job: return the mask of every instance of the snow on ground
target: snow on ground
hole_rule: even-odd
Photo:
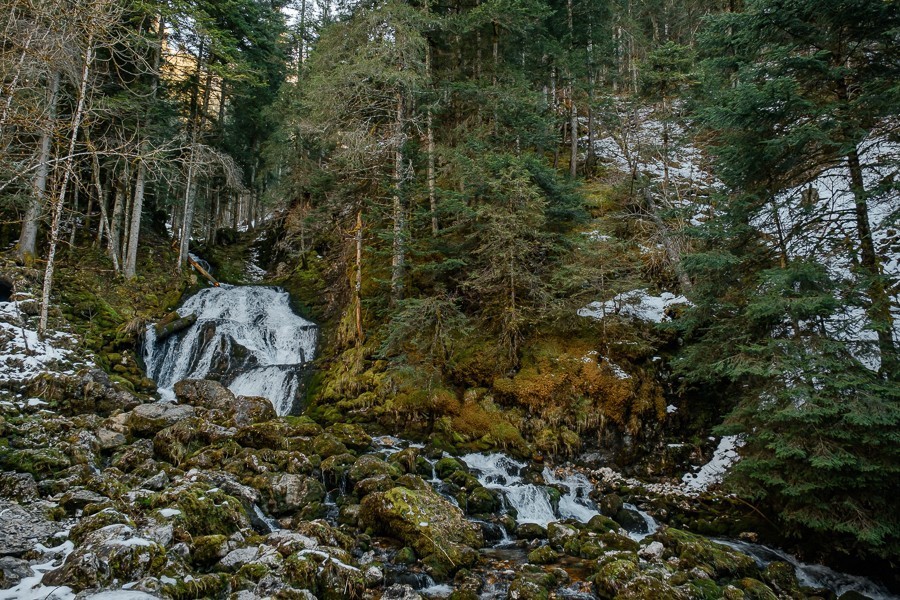
[[[74,544],[69,540],[56,547],[48,549],[39,544],[34,549],[49,559],[45,562],[31,565],[32,576],[23,578],[18,584],[8,589],[0,590],[0,600],[74,600],[75,594],[71,588],[65,586],[53,587],[44,586],[41,582],[44,574],[60,566],[74,549]]]
[[[81,367],[89,366],[91,361],[71,348],[73,339],[69,333],[55,331],[48,332],[44,340],[39,339],[36,328],[25,315],[22,305],[32,300],[19,300],[8,302],[0,302],[0,384],[29,381],[40,374],[53,371],[65,374],[73,374]]]
[[[682,295],[677,296],[669,292],[664,292],[659,295],[652,295],[645,289],[639,289],[619,294],[613,298],[604,302],[595,301],[576,311],[579,316],[601,320],[610,315],[619,315],[645,321],[659,323],[671,319],[667,314],[667,310],[675,305],[684,304],[690,305],[689,301]]]
[[[701,467],[697,473],[688,473],[683,476],[682,480],[684,488],[690,492],[699,492],[704,491],[714,484],[721,482],[728,470],[740,457],[737,450],[743,444],[743,440],[738,436],[723,436],[710,461]]]

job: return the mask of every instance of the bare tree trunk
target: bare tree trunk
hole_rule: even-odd
[[[53,209],[50,244],[44,277],[38,333],[42,336],[46,333],[48,319],[50,298],[55,264],[55,258],[59,237],[59,232],[64,204],[66,188],[70,179],[79,130],[84,116],[87,88],[94,51],[93,42],[93,35],[89,34],[87,41],[82,70],[77,104],[72,120],[68,152],[64,162],[63,180],[60,185],[60,190]]]
[[[142,210],[145,187],[145,175],[146,167],[143,159],[140,159],[138,164],[131,218],[130,229],[127,248],[125,255],[123,273],[127,280],[135,277],[136,273],[136,262]]]
[[[27,264],[33,263],[36,253],[36,244],[40,215],[44,206],[50,167],[50,160],[54,123],[56,116],[56,108],[60,84],[60,73],[56,71],[51,78],[48,117],[42,132],[38,168],[33,182],[34,192],[28,204],[21,231],[17,249],[17,259],[21,262]]]
[[[403,298],[403,283],[405,264],[405,211],[402,199],[402,181],[403,157],[402,153],[403,131],[403,98],[398,93],[397,98],[395,132],[396,138],[395,143],[393,176],[394,182],[393,213],[393,245],[391,283],[391,291],[392,301],[396,303]]]
[[[575,99],[575,77],[569,68],[568,80],[570,107],[570,178],[575,179],[577,175],[578,157],[578,124],[577,119],[578,115]],[[569,32],[569,49],[571,54],[574,49],[574,35],[573,12],[573,5],[572,0],[567,0],[567,20]]]
[[[435,152],[435,145],[433,125],[433,112],[430,103],[426,112],[427,167],[427,180],[431,218],[431,223],[432,235],[437,236],[439,229],[437,210],[436,193]],[[425,59],[426,77],[429,87],[433,87],[432,76],[432,53],[431,40],[426,38],[426,50]],[[429,9],[430,0],[426,0],[426,9]]]
[[[357,347],[361,346],[364,340],[362,321],[361,292],[362,278],[362,256],[363,240],[362,227],[363,223],[362,218],[362,209],[357,211],[357,218],[355,239],[356,245],[356,268],[354,289],[355,301],[355,316],[357,336]]]
[[[109,248],[115,271],[119,273],[121,266],[121,231],[123,223],[123,214],[124,210],[123,206],[124,184],[121,176],[118,181],[114,183],[114,197],[112,217],[109,233]]]

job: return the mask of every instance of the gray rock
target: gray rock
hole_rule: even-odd
[[[129,420],[130,427],[136,434],[153,434],[180,421],[195,416],[195,409],[191,406],[174,404],[163,402],[138,405],[131,413]]]
[[[423,600],[423,597],[414,590],[410,585],[402,584],[394,584],[387,588],[382,595],[382,600]]]
[[[573,526],[557,522],[553,522],[548,525],[547,531],[550,544],[553,548],[558,550],[562,548],[567,540],[578,536],[578,530]]]
[[[234,550],[228,553],[219,563],[219,567],[225,570],[232,571],[236,571],[246,564],[260,564],[268,566],[272,568],[277,568],[283,561],[281,554],[274,547],[263,545],[257,547],[247,547]]]
[[[75,510],[82,509],[89,504],[98,504],[109,501],[107,497],[92,491],[85,489],[77,489],[66,493],[60,500],[59,504],[69,512],[74,512]]]
[[[165,471],[161,471],[142,482],[140,486],[141,488],[155,491],[161,491],[169,482],[169,478]]]
[[[28,562],[24,560],[10,556],[0,557],[0,576],[2,576],[2,581],[0,581],[0,587],[7,588],[17,585],[24,578],[33,576],[33,572]]]
[[[59,525],[49,521],[41,515],[31,513],[16,503],[0,501],[0,555],[20,555],[33,548],[36,543],[43,543],[59,529]]]
[[[367,586],[372,587],[380,585],[384,579],[384,575],[381,569],[375,566],[371,566],[366,569],[364,574]]]
[[[641,557],[650,560],[660,558],[664,551],[664,545],[657,541],[655,541],[640,549],[638,553]]]
[[[104,428],[97,429],[96,435],[100,448],[104,450],[110,450],[124,445],[128,442],[124,434],[119,432]]]

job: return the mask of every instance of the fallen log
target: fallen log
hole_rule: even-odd
[[[219,282],[209,273],[200,265],[194,259],[189,256],[187,260],[189,264],[211,283],[214,287],[219,287]]]
[[[170,336],[183,330],[189,327],[195,323],[197,319],[197,315],[193,313],[181,318],[176,311],[168,315],[162,320],[154,326],[156,334],[157,341],[163,340]],[[173,314],[175,318],[171,318]]]

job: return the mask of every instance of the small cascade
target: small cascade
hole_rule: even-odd
[[[288,294],[278,288],[255,286],[238,287],[223,285],[202,290],[188,300],[177,312],[182,316],[196,314],[197,321],[184,331],[157,342],[155,329],[152,325],[146,330],[143,356],[149,377],[155,380],[163,397],[174,399],[173,385],[183,379],[218,379],[237,395],[267,397],[280,415],[289,414],[300,394],[302,370],[314,357],[318,331],[315,324],[296,315],[290,307]]]
[[[558,507],[554,508],[547,487],[524,482],[523,477],[527,465],[502,454],[468,454],[460,458],[477,476],[483,486],[501,492],[509,506],[516,510],[518,523],[535,523],[546,527],[550,522],[571,517],[585,523],[598,512],[588,495],[592,487],[590,483],[582,474],[559,476],[546,467],[543,474],[546,483],[568,490],[560,499]]]
[[[823,565],[803,563],[793,556],[782,551],[758,544],[737,540],[710,538],[714,541],[750,556],[761,569],[772,562],[783,561],[793,566],[799,582],[802,586],[819,589],[827,589],[835,593],[839,597],[850,592],[855,592],[873,600],[894,600],[898,598],[883,586],[867,578],[839,572]]]
[[[659,525],[654,518],[644,511],[641,510],[631,503],[623,503],[624,508],[637,514],[644,520],[645,527],[641,527],[633,531],[629,531],[629,536],[636,541],[639,541],[653,534],[659,529]]]

